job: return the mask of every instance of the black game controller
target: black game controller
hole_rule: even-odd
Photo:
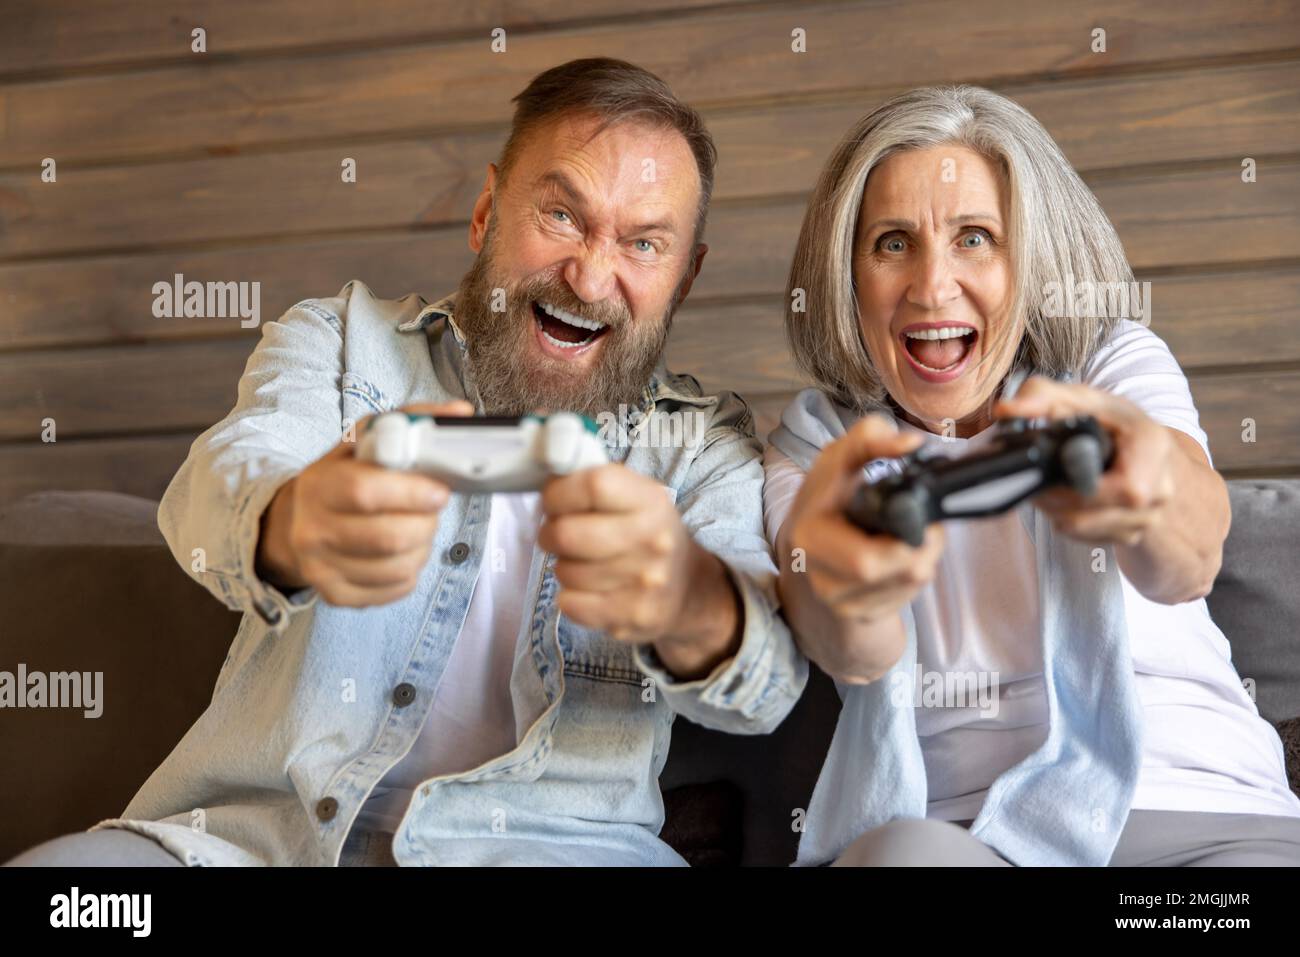
[[[951,459],[922,449],[903,457],[902,472],[858,488],[847,509],[848,519],[869,534],[890,534],[915,547],[921,545],[927,525],[939,521],[1001,514],[1048,486],[1067,486],[1086,496],[1094,494],[1099,478],[1113,462],[1113,444],[1108,434],[1092,416],[1076,416],[1048,422],[1020,418],[1003,420],[990,444],[969,455]]]

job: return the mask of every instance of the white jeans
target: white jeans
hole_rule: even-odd
[[[1149,810],[1131,810],[1109,866],[1300,866],[1300,819],[1282,816]],[[956,823],[931,819],[896,820],[861,835],[836,860],[833,866],[1012,866],[1008,862],[968,832],[969,822]]]

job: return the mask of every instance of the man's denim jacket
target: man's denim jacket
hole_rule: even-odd
[[[245,369],[234,411],[196,440],[160,504],[159,524],[181,567],[230,607],[246,612],[204,713],[118,817],[95,825],[144,832],[188,864],[335,865],[352,822],[377,781],[408,752],[423,726],[480,574],[492,496],[455,494],[442,513],[431,557],[411,595],[385,606],[362,609],[329,606],[308,589],[285,596],[254,573],[260,517],[281,484],[329,450],[363,417],[412,403],[468,397],[483,411],[467,374],[464,343],[452,316],[454,296],[428,307],[418,296],[383,301],[355,280],[334,298],[303,301],[267,326]],[[674,713],[722,731],[762,735],[777,726],[801,694],[808,671],[774,605],[775,567],[762,531],[762,467],[748,407],[732,393],[704,396],[696,379],[667,373],[661,361],[642,399],[641,413],[701,412],[705,427],[696,444],[651,445],[638,437],[651,418],[633,415],[603,431],[611,459],[662,482],[697,542],[724,561],[742,599],[744,635],[738,652],[705,679],[677,682],[661,668],[651,649],[622,644],[559,615],[553,555],[533,550],[526,608],[510,679],[518,742],[514,749],[469,771],[428,779],[416,790],[391,846],[399,864],[576,863],[682,864],[682,859],[657,837],[665,816],[657,779],[666,759]]]

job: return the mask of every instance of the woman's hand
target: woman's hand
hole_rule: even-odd
[[[1073,415],[1092,415],[1111,436],[1115,448],[1112,466],[1101,476],[1094,495],[1086,498],[1070,488],[1053,488],[1039,494],[1033,502],[1048,515],[1059,532],[1088,543],[1136,545],[1162,517],[1165,504],[1173,497],[1175,455],[1180,453],[1169,430],[1150,419],[1141,409],[1126,399],[1081,385],[1061,383],[1039,376],[1028,378],[1015,398],[999,402],[993,410],[996,417],[1044,417],[1055,420]]]
[[[1056,488],[1041,493],[1033,500],[1061,533],[1088,543],[1114,545],[1121,570],[1149,599],[1169,604],[1192,600],[1207,594],[1218,571],[1230,516],[1226,487],[1192,437],[1156,423],[1131,401],[1090,387],[1033,376],[1013,399],[1000,401],[993,410],[996,417],[1062,417],[1091,414],[1110,434],[1115,447],[1113,463],[1100,478],[1095,494],[1086,498],[1072,489]]]
[[[907,645],[900,612],[933,577],[943,546],[943,531],[938,524],[931,526],[918,549],[888,535],[868,535],[847,520],[844,510],[861,479],[862,466],[880,457],[899,457],[923,443],[920,435],[900,435],[882,416],[868,415],[823,449],[807,476],[778,536],[779,586],[786,614],[804,652],[833,678],[849,683],[869,683],[892,668]]]

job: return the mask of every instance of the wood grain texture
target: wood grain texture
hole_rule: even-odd
[[[0,358],[0,440],[22,439],[39,442],[46,418],[53,418],[58,439],[205,428],[222,417],[235,403],[237,384],[253,344],[246,339],[47,352]]]
[[[991,9],[957,0],[892,1],[860,4],[822,3],[791,10],[763,6],[628,26],[616,24],[519,36],[504,54],[492,54],[486,38],[399,48],[229,62],[217,59],[152,70],[12,84],[3,92],[6,123],[0,126],[0,153],[7,163],[34,168],[49,155],[69,164],[177,153],[227,153],[251,146],[503,123],[509,116],[510,98],[541,70],[577,56],[608,55],[632,59],[665,78],[683,98],[702,105],[939,82],[1095,75],[1101,71],[1208,57],[1245,56],[1300,47],[1300,5],[1294,0],[1249,5],[1189,4],[1181,0],[1105,0],[1085,6],[1010,0]],[[1107,23],[1107,52],[1093,53],[1091,30]],[[806,30],[808,53],[791,52],[793,28]]]
[[[449,293],[470,264],[465,219],[506,134],[513,96],[540,70],[582,54],[622,56],[657,72],[703,112],[720,150],[707,263],[668,341],[670,366],[751,399],[765,435],[801,380],[786,349],[781,319],[786,277],[809,191],[830,152],[851,125],[895,91],[922,84],[976,81],[1011,95],[1044,123],[1113,219],[1140,279],[1153,283],[1153,325],[1188,373],[1219,468],[1244,475],[1300,474],[1300,0],[1258,0],[1240,5],[1110,0],[1088,6],[1016,0],[990,8],[952,0],[837,0],[788,5],[762,0],[598,0],[453,3],[448,0],[139,1],[109,5],[50,0],[7,22],[0,40],[0,500],[41,488],[110,488],[157,497],[196,434],[228,411],[245,361],[260,333],[232,319],[159,319],[152,316],[153,284],[172,279],[260,282],[262,323],[304,298],[332,295],[355,277],[386,297]],[[209,57],[188,53],[193,25],[208,29]],[[57,184],[40,183],[39,162],[48,155],[60,162]],[[492,54],[487,31],[507,27],[508,52]],[[59,443],[40,443],[41,420],[57,421]],[[1107,30],[1108,53],[1091,53],[1091,29]],[[342,158],[357,160],[358,182],[340,182]],[[789,50],[794,28],[807,30],[808,53]],[[1258,161],[1257,182],[1241,182],[1242,158]],[[1240,440],[1244,418],[1256,420],[1257,442]]]
[[[1197,275],[1144,275],[1152,284],[1152,329],[1165,341],[1186,371],[1233,366],[1248,367],[1259,362],[1300,364],[1300,267],[1269,270],[1219,271]]]
[[[81,438],[147,431],[160,432],[204,428],[221,418],[233,404],[236,384],[253,344],[249,339],[231,339],[16,355],[0,358],[0,440],[38,442],[45,419],[54,418],[59,438]],[[1255,418],[1259,440],[1251,445],[1234,438],[1228,445],[1223,468],[1257,468],[1273,465],[1300,465],[1300,449],[1290,440],[1300,432],[1300,369],[1255,373],[1243,370],[1190,376],[1193,394],[1218,456],[1220,439],[1240,433],[1242,418]],[[732,306],[725,316],[731,333],[721,339],[709,326],[711,319],[685,320],[674,329],[668,355],[672,369],[696,375],[708,390],[731,389],[745,395],[791,394],[804,384],[783,346],[778,317],[761,307]],[[721,348],[731,352],[725,372],[713,358]]]
[[[1185,372],[1191,375],[1227,367],[1247,368],[1259,362],[1300,364],[1300,267],[1278,269],[1227,271],[1188,275],[1147,274],[1141,278],[1151,282],[1152,329],[1170,348]],[[803,382],[789,354],[783,327],[783,299],[778,295],[760,302],[711,302],[692,306],[689,299],[680,312],[669,341],[668,359],[676,366],[697,375],[705,384],[757,393],[775,392],[800,386]]]
[[[86,3],[82,0],[43,0],[25,5],[23,15],[10,18],[0,38],[0,67],[4,74],[191,59],[192,29],[202,26],[208,34],[208,53],[215,55],[284,52],[306,49],[402,44],[499,28],[530,31],[561,23],[627,15],[631,6],[641,17],[753,0],[639,0],[632,6],[624,0],[501,0],[362,0],[274,0],[118,0],[114,3]]]
[[[1300,63],[1286,61],[1255,66],[1187,69],[1148,75],[1076,79],[1065,82],[1024,84],[1012,82],[990,85],[1020,103],[1044,125],[1075,167],[1083,171],[1250,156],[1263,157],[1300,152]],[[849,129],[899,89],[884,89],[846,98],[748,109],[705,111],[720,152],[716,191],[719,196],[755,196],[811,189],[823,164]]]
[[[1248,372],[1193,377],[1190,382],[1194,400],[1200,413],[1201,425],[1207,434],[1215,467],[1221,470],[1246,470],[1257,472],[1269,469],[1300,469],[1300,448],[1294,440],[1300,433],[1300,371],[1257,374]],[[1255,438],[1248,442],[1242,435],[1247,418],[1255,422]]]
[[[65,437],[52,444],[30,441],[0,444],[0,504],[32,491],[54,490],[109,489],[158,499],[183,459],[204,422],[179,435],[85,439]],[[1300,451],[1293,438],[1300,433],[1300,371],[1260,375],[1238,374],[1193,378],[1192,387],[1216,468],[1230,477],[1237,473],[1259,477],[1300,476]],[[757,434],[764,439],[777,424],[781,410],[794,395],[794,390],[774,393],[741,392],[755,414]],[[220,397],[224,382],[215,382],[195,391],[212,406],[198,415],[206,421],[223,415],[226,407]],[[1243,442],[1243,419],[1255,419],[1255,442]],[[179,374],[169,377],[173,381],[185,377]]]
[[[143,336],[171,336],[172,327],[152,318],[152,285],[181,272],[187,279],[261,282],[265,317],[271,317],[301,298],[331,294],[355,276],[396,297],[411,291],[436,294],[453,287],[470,262],[463,225],[444,230],[380,231],[322,241],[148,253],[121,257],[79,257],[63,261],[0,263],[0,293],[8,313],[0,329],[0,348]],[[1100,183],[1095,192],[1116,225],[1131,261],[1138,271],[1269,262],[1300,250],[1300,164],[1260,164],[1257,183],[1243,183],[1236,166],[1159,176],[1143,175]],[[803,200],[789,197],[756,204],[720,204],[712,213],[706,238],[712,249],[692,295],[699,299],[782,293],[804,210]]]
[[[55,491],[109,490],[156,500],[160,498],[188,452],[194,435],[158,436],[85,440],[67,439],[51,443],[0,444],[0,505],[34,492]]]
[[[455,133],[390,142],[368,142],[237,156],[65,171],[54,185],[26,172],[0,175],[0,259],[333,231],[427,226],[464,220],[505,140],[505,129]],[[1300,62],[1255,67],[1170,73],[1152,77],[1081,81],[1062,88],[1037,86],[1011,92],[1043,122],[1079,170],[1227,159],[1225,169],[1246,156],[1261,158],[1300,152]],[[823,163],[846,131],[879,101],[852,102],[723,113],[706,117],[720,150],[715,200],[748,199],[810,191]],[[343,183],[340,174],[344,157],[356,162],[357,182]]]
[[[453,291],[472,260],[464,224],[444,229],[388,231],[374,234],[340,235],[324,241],[292,242],[25,263],[0,264],[0,299],[8,313],[0,328],[0,348],[69,342],[178,336],[183,326],[198,336],[218,327],[229,333],[238,323],[221,320],[157,320],[151,314],[153,283],[171,281],[176,272],[196,281],[261,281],[263,319],[272,318],[300,299],[333,294],[351,278],[363,278],[378,294],[395,298],[412,291],[434,297]],[[700,298],[750,294],[759,289],[777,293],[783,286],[803,210],[803,201],[792,200],[757,206],[718,207],[711,215],[707,239],[713,247],[693,294]]]
[[[1201,428],[1207,433],[1214,467],[1222,473],[1288,476],[1300,474],[1300,450],[1293,438],[1300,433],[1300,371],[1262,374],[1239,373],[1198,377],[1191,380],[1192,392],[1200,417]],[[745,395],[754,415],[758,435],[764,439],[779,422],[781,412],[798,389],[791,391]],[[1255,420],[1254,441],[1245,441],[1243,420]]]

